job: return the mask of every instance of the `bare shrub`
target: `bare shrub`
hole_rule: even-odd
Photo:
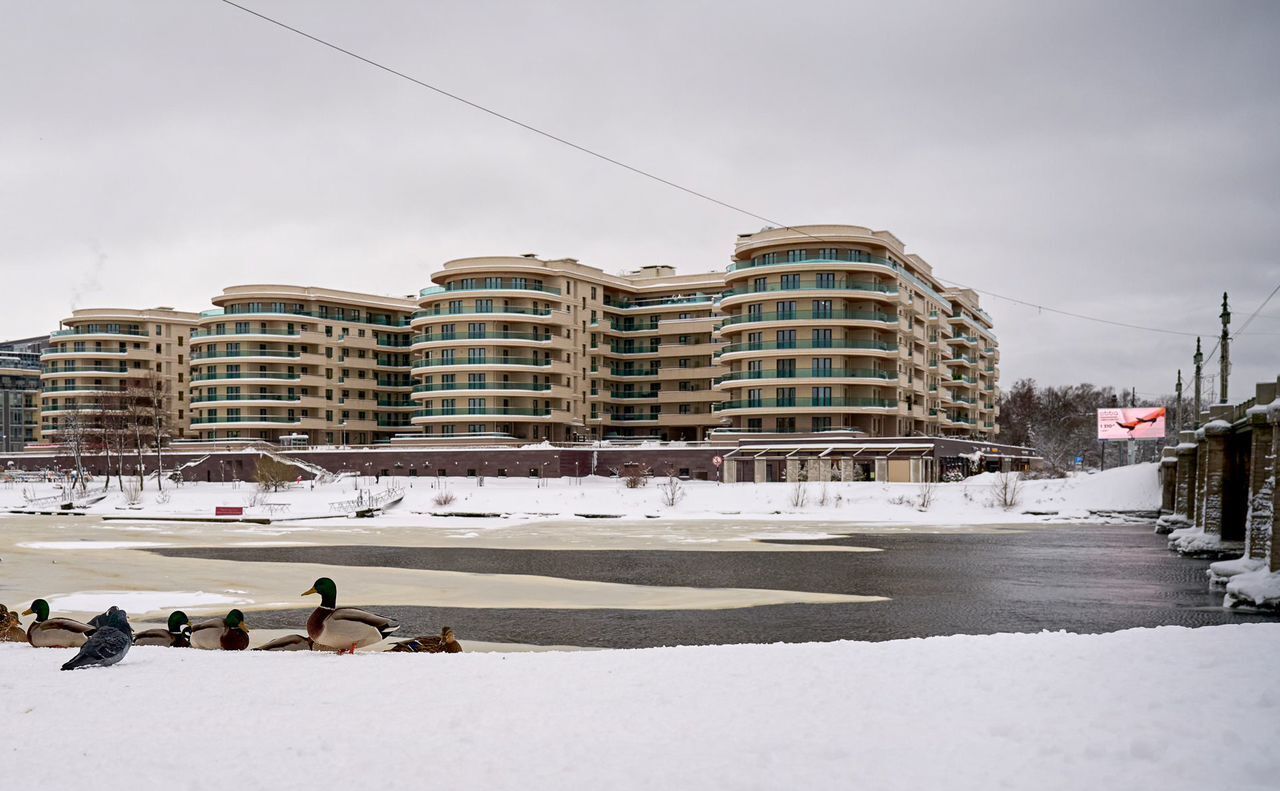
[[[820,507],[825,508],[831,503],[830,493],[828,485],[825,482],[819,489],[818,497],[816,503]]]
[[[995,481],[990,485],[988,506],[1008,510],[1018,505],[1021,495],[1022,482],[1018,473],[1010,472],[1001,472],[996,475]]]
[[[914,505],[913,501],[906,494],[900,494],[888,499],[888,503],[895,505]]]
[[[432,502],[436,507],[447,507],[455,502],[456,497],[451,490],[444,488],[439,490],[437,494],[433,497]]]
[[[126,503],[131,506],[140,504],[142,497],[142,485],[138,480],[131,478],[124,482],[123,487]]]
[[[161,505],[168,504],[171,500],[171,495],[168,491],[163,491],[158,492],[154,499],[155,503]]]
[[[920,511],[928,511],[934,501],[936,490],[936,483],[927,479],[926,481],[921,482],[917,491],[917,506]]]
[[[799,481],[794,484],[790,493],[790,505],[797,509],[805,507],[808,501],[809,492],[806,483]]]
[[[264,491],[277,492],[291,484],[296,476],[296,471],[293,466],[267,456],[263,456],[258,459],[256,466],[255,478],[260,488]]]
[[[624,485],[629,489],[635,489],[647,486],[648,478],[652,473],[650,468],[637,465],[628,465],[624,468],[623,477]]]
[[[683,483],[677,475],[673,471],[669,470],[666,480],[658,485],[664,504],[669,507],[674,507],[685,498],[686,494],[685,488]]]

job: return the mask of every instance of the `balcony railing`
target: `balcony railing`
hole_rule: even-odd
[[[58,330],[49,334],[51,338],[81,335],[112,335],[134,337],[148,337],[148,333],[142,330],[115,328],[91,329],[84,327],[77,327],[68,329]]]
[[[849,320],[870,321],[884,323],[898,323],[898,316],[877,312],[842,310],[795,310],[793,311],[779,311],[755,313],[749,313],[726,317],[722,322],[722,326],[727,326],[745,323],[805,320]]]
[[[449,335],[432,333],[413,335],[412,344],[420,344],[440,342],[478,340],[526,340],[540,342],[552,341],[553,336],[549,333],[507,332],[499,331],[487,332],[480,333],[460,332]]]
[[[300,337],[302,332],[298,329],[291,330],[285,329],[225,329],[221,330],[197,330],[192,332],[190,336],[192,340],[196,340],[211,337],[257,335],[292,337]]]
[[[460,281],[456,281],[440,286],[429,287],[421,289],[419,293],[420,297],[429,297],[458,292],[481,291],[526,291],[549,294],[558,296],[562,293],[561,289],[530,282],[513,279],[499,279],[495,282],[489,278],[484,281],[465,285]]]
[[[459,382],[458,383],[421,384],[413,386],[413,392],[444,392],[464,390],[511,390],[540,392],[551,390],[552,384],[510,382],[476,383]]]
[[[529,408],[494,406],[474,406],[444,407],[418,410],[412,413],[411,417],[487,416],[522,416],[543,417],[550,416],[551,410],[547,408]]]
[[[474,358],[420,359],[412,361],[411,367],[415,368],[502,365],[545,367],[551,365],[554,361],[549,359],[517,357],[486,357]]]
[[[128,374],[132,370],[125,367],[110,368],[102,367],[66,366],[58,368],[46,368],[41,372],[50,375],[57,375],[89,373],[122,374]],[[140,375],[147,373],[142,369],[132,369]]]
[[[762,288],[747,286],[740,288],[726,290],[722,296],[726,297],[765,293],[812,290],[855,291],[875,292],[891,295],[898,293],[898,288],[896,284],[882,284],[854,281],[840,281],[832,283],[815,280],[801,280],[794,282],[769,284]]]
[[[731,372],[718,380],[724,382],[765,379],[812,378],[866,378],[884,380],[897,380],[897,372],[858,368],[800,368],[794,369]]]
[[[238,394],[223,394],[219,395],[207,394],[189,399],[192,404],[213,402],[260,401],[300,402],[302,396],[289,394],[245,393]]]
[[[241,350],[225,350],[219,351],[210,349],[196,354],[192,354],[190,359],[194,361],[218,358],[259,357],[267,357],[287,359],[301,359],[301,351],[286,351],[257,349]]]
[[[192,418],[191,425],[197,425],[227,423],[265,423],[288,424],[299,424],[302,420],[296,417],[261,415],[229,415],[225,416],[208,416]]]
[[[787,342],[744,342],[727,344],[717,352],[721,355],[738,352],[769,350],[810,349],[839,350],[848,349],[890,351],[895,351],[899,348],[896,343],[873,340],[843,340],[821,341],[799,340]]]
[[[446,317],[462,315],[517,315],[550,316],[553,310],[547,308],[527,308],[494,306],[487,309],[479,310],[472,308],[463,308],[439,310],[417,310],[412,315],[412,319],[417,319],[433,317]]]
[[[716,406],[718,411],[737,409],[781,408],[860,407],[867,408],[892,408],[897,406],[898,402],[893,400],[869,398],[836,397],[815,399],[806,397],[790,399],[745,399],[722,402]]]
[[[286,381],[300,381],[301,376],[297,374],[277,372],[271,372],[239,371],[241,372],[207,373],[196,375],[191,377],[192,382],[223,380],[254,379],[268,379]]]
[[[620,310],[641,309],[677,305],[702,304],[712,304],[716,298],[712,295],[706,294],[696,294],[675,297],[629,300],[606,300],[605,307]]]
[[[218,308],[204,311],[199,314],[202,319],[215,318],[223,316],[258,316],[273,317],[277,316],[314,318],[320,321],[336,323],[363,324],[376,326],[407,327],[409,322],[407,318],[394,318],[378,315],[364,315],[359,319],[348,316],[330,315],[326,313],[296,309],[273,310],[269,309],[240,309],[234,306],[230,309]]]

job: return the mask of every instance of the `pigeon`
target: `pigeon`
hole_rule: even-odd
[[[113,606],[107,612],[95,617],[90,623],[96,628],[74,658],[63,665],[62,670],[72,670],[89,667],[105,667],[119,663],[128,652],[133,642],[133,633],[125,611]]]

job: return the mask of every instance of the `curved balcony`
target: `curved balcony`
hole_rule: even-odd
[[[509,293],[515,296],[527,297],[531,295],[540,298],[561,298],[562,292],[559,288],[545,286],[538,282],[521,279],[486,278],[481,282],[463,285],[461,280],[421,289],[419,293],[420,301],[438,297],[451,297],[475,293],[487,295]]]
[[[456,421],[460,419],[491,419],[518,422],[535,421],[551,417],[553,410],[548,408],[506,407],[494,405],[492,406],[476,407],[466,406],[419,409],[411,414],[411,422],[416,425],[434,422]]]
[[[219,373],[212,372],[195,375],[190,378],[191,383],[204,382],[219,382],[223,381],[252,382],[262,381],[269,382],[301,382],[301,375],[292,373],[257,371],[240,371]]]
[[[40,391],[42,396],[48,394],[65,394],[65,395],[111,393],[125,393],[128,389],[118,386],[110,387],[105,385],[87,384],[79,384],[50,387],[41,387]]]
[[[82,358],[86,357],[93,358],[99,357],[122,358],[129,356],[130,350],[85,349],[77,351],[73,350],[69,351],[61,351],[51,350],[42,352],[40,356],[41,360],[50,359]]]
[[[717,383],[742,386],[747,383],[765,380],[776,380],[797,381],[820,380],[824,382],[845,383],[849,380],[875,380],[872,384],[891,381],[896,383],[899,374],[895,371],[881,371],[874,369],[852,368],[799,368],[788,371],[782,370],[743,371],[731,373],[720,378]]]
[[[222,360],[233,360],[237,361],[258,359],[276,361],[280,360],[289,361],[300,361],[302,356],[301,351],[251,349],[247,350],[237,350],[207,351],[203,353],[193,353],[190,358],[192,364],[209,364],[209,361]]]
[[[899,322],[898,315],[867,311],[847,310],[810,310],[778,311],[739,314],[724,318],[721,323],[722,329],[735,328],[749,324],[815,322],[823,323],[846,322],[897,326]]]
[[[531,357],[513,357],[487,356],[482,358],[453,358],[422,360],[416,360],[411,363],[411,375],[417,377],[439,370],[464,369],[503,370],[501,369],[522,370],[536,369],[540,372],[565,373],[568,365],[557,360]]]
[[[56,378],[68,376],[75,377],[83,375],[104,376],[117,376],[144,375],[149,371],[141,369],[90,367],[65,367],[58,369],[43,370],[40,374],[40,378]]]
[[[743,412],[762,410],[801,409],[809,411],[846,410],[850,408],[876,410],[897,410],[899,401],[890,399],[849,397],[776,399],[772,398],[732,400],[721,402],[716,411],[721,413],[730,411]]]
[[[792,342],[743,342],[727,344],[719,350],[719,356],[722,360],[726,358],[736,359],[741,356],[759,356],[760,352],[783,354],[793,353],[797,350],[818,350],[822,353],[840,354],[850,352],[873,355],[884,354],[890,356],[896,355],[899,347],[896,343],[873,340],[843,340],[821,341],[799,340]]]
[[[448,336],[437,334],[418,334],[413,336],[411,349],[415,350],[454,343],[481,344],[504,343],[508,342],[519,345],[554,346],[567,346],[568,340],[550,333],[538,333],[493,331],[482,333],[460,332]],[[565,344],[555,344],[555,340],[564,340]]]
[[[240,394],[229,394],[207,395],[191,398],[189,403],[196,409],[210,408],[204,405],[225,403],[248,404],[282,404],[295,405],[301,403],[301,396],[284,394],[256,393]]]
[[[192,417],[191,422],[192,426],[199,426],[207,428],[215,428],[219,426],[246,427],[258,426],[263,427],[296,426],[301,425],[301,418],[292,418],[285,416],[259,415],[238,415],[236,416],[216,416]]]
[[[303,336],[300,328],[291,332],[286,329],[255,329],[242,331],[230,330],[219,331],[203,330],[193,331],[190,336],[192,346],[208,343],[218,339],[243,338],[299,339]]]
[[[359,320],[348,317],[335,316],[311,311],[274,311],[262,310],[254,311],[217,308],[200,312],[201,324],[206,323],[211,319],[223,318],[232,321],[242,318],[276,319],[286,321],[308,318],[321,322],[328,322],[336,324],[359,324],[378,327],[409,327],[409,318],[387,320],[380,317],[364,316]]]
[[[629,311],[648,311],[683,308],[693,305],[713,306],[717,299],[717,295],[699,293],[699,294],[662,298],[606,301],[604,307],[605,311],[615,311],[625,313]]]
[[[115,329],[92,330],[81,328],[71,328],[50,332],[50,340],[61,340],[82,339],[87,340],[99,338],[114,340],[136,341],[149,337],[149,333],[145,330]]]
[[[458,382],[454,383],[420,384],[412,386],[413,398],[427,398],[436,393],[478,392],[495,391],[517,394],[524,393],[546,393],[552,390],[555,385],[543,383],[504,382],[482,383]]]
[[[864,267],[863,271],[880,271],[892,273],[899,269],[899,265],[891,259],[857,251],[843,251],[837,250],[834,257],[794,257],[779,253],[768,253],[755,256],[748,260],[736,261],[730,264],[726,270],[731,277],[737,273],[755,270],[765,267],[834,267],[845,269]],[[802,251],[805,256],[810,251]]]
[[[473,307],[453,310],[419,310],[412,313],[411,326],[415,329],[426,325],[444,322],[466,321],[478,317],[482,318],[491,317],[495,320],[501,320],[535,322],[557,321],[566,316],[566,312],[549,309],[522,307],[506,307],[496,306],[488,309],[478,310]]]
[[[762,288],[745,287],[727,290],[721,300],[721,308],[761,298],[775,298],[781,295],[798,299],[813,298],[837,298],[870,299],[896,303],[898,298],[898,289],[896,285],[888,285],[850,282],[829,284],[817,281],[802,281],[795,285],[772,284]]]

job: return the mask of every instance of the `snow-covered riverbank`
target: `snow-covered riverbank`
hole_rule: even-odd
[[[1061,479],[1024,481],[1015,506],[1005,509],[996,502],[996,475],[980,475],[961,483],[935,484],[927,507],[922,505],[923,488],[919,484],[857,483],[804,483],[721,484],[703,481],[680,481],[681,494],[673,505],[663,488],[667,479],[653,478],[644,486],[628,490],[621,479],[600,478],[539,480],[526,478],[452,479],[409,478],[349,479],[315,487],[305,482],[282,492],[262,493],[251,483],[191,483],[157,492],[153,480],[131,508],[126,495],[111,487],[107,498],[85,510],[97,515],[211,517],[219,506],[244,507],[245,515],[273,519],[337,517],[362,491],[378,493],[395,486],[403,490],[404,499],[383,517],[399,524],[431,524],[434,516],[453,514],[486,514],[538,518],[646,517],[689,518],[736,517],[769,521],[818,518],[844,522],[973,525],[1096,518],[1098,511],[1153,511],[1160,506],[1156,464],[1145,464]],[[56,490],[49,484],[9,484],[0,489],[0,509],[22,508],[27,496],[48,496]]]
[[[1280,625],[1240,625],[1191,630],[1173,627],[1090,636],[1063,634],[969,636],[888,642],[726,646],[576,653],[421,655],[238,654],[139,648],[117,668],[61,673],[65,651],[0,645],[0,721],[11,760],[3,776],[13,788],[132,789],[164,782],[196,791],[233,787],[279,791],[443,782],[451,788],[631,788],[1096,789],[1272,788],[1280,766],[1273,740],[1280,704],[1280,680],[1271,667],[1280,650]],[[1174,682],[1173,675],[1225,670],[1212,689]]]

